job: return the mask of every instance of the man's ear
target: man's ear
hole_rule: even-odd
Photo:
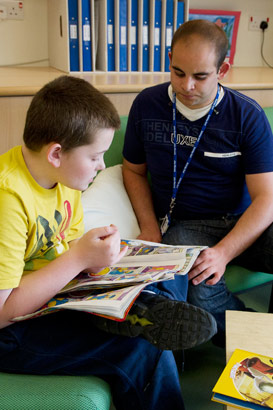
[[[60,144],[58,143],[53,143],[49,145],[47,152],[47,159],[48,161],[53,167],[58,168],[60,167],[62,154],[62,148]]]
[[[220,67],[218,73],[218,80],[220,80],[224,78],[227,74],[230,68],[230,64],[228,62],[224,61]]]
[[[168,55],[170,64],[169,65],[169,69],[171,69],[171,63],[172,55],[170,50],[168,53]]]

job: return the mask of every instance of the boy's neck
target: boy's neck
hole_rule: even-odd
[[[52,172],[52,168],[48,162],[46,152],[47,148],[44,147],[38,152],[29,149],[24,145],[22,145],[22,152],[25,163],[31,175],[36,182],[42,187],[46,189],[52,189],[57,183],[54,177],[54,172]]]

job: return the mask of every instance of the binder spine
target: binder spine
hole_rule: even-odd
[[[153,42],[154,40],[154,59],[153,57],[154,65],[153,70],[156,71],[161,71],[161,25],[162,5],[162,1],[160,0],[155,0],[154,21],[154,37]]]
[[[69,29],[69,43],[70,65],[70,71],[79,71],[80,69],[79,58],[79,41],[78,18],[78,1],[76,0],[68,0],[68,7]]]
[[[129,46],[131,51],[131,71],[138,71],[138,40],[137,42],[138,36],[138,1],[136,0],[131,0],[131,5],[130,32],[130,42]]]
[[[142,35],[142,49],[143,47],[142,56],[142,71],[149,71],[149,0],[143,0],[143,14]]]
[[[119,70],[122,71],[128,71],[128,66],[127,45],[128,41],[127,40],[127,31],[128,17],[127,0],[120,0],[119,3]]]
[[[175,24],[176,29],[180,27],[179,26],[183,24],[185,20],[184,17],[185,5],[183,0],[177,0],[176,13],[177,13],[176,22],[176,26]]]
[[[110,71],[114,71],[116,70],[115,63],[115,26],[114,28],[115,22],[114,0],[107,0],[107,53],[107,70]]]
[[[92,59],[91,36],[91,13],[90,0],[81,0],[82,2],[82,61],[83,71],[92,71]]]
[[[171,48],[171,44],[173,33],[173,25],[174,13],[173,6],[174,8],[173,1],[174,0],[167,0],[166,3],[166,16],[165,37],[165,59],[164,68],[166,72],[169,71],[169,60],[168,53],[170,52]]]

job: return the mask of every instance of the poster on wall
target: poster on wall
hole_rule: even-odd
[[[227,55],[227,60],[231,64],[233,64],[236,47],[236,42],[239,23],[240,16],[241,12],[239,11],[210,10],[200,9],[189,9],[189,20],[202,19],[206,19],[213,22],[222,28],[225,32],[228,38],[229,43]]]

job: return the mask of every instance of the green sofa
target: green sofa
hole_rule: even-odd
[[[91,376],[50,376],[19,375],[0,373],[0,406],[1,410],[25,410],[29,409],[50,410],[109,410],[111,405],[111,394],[109,385],[99,378]],[[232,265],[227,267],[225,275],[226,281],[230,290],[235,293],[241,293],[257,286],[261,286],[273,281],[273,275],[260,272],[254,272]],[[107,167],[118,164],[122,162],[122,149],[125,129],[127,122],[127,116],[121,116],[121,129],[117,131],[113,142],[109,150],[105,155],[105,162]],[[267,107],[265,110],[273,130],[273,107]],[[273,313],[273,307],[271,302],[269,309]]]
[[[92,376],[63,376],[49,375],[45,376],[29,375],[19,375],[0,373],[0,410],[27,410],[31,409],[36,410],[110,410],[111,394],[109,385],[99,378]]]

